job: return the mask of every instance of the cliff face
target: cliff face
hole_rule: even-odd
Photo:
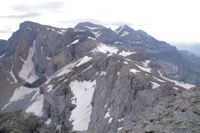
[[[199,62],[195,62],[189,55],[184,55],[165,42],[159,41],[142,31],[136,31],[127,26],[120,27],[115,32],[100,25],[96,25],[91,23],[80,23],[75,28],[63,29],[38,24],[31,22],[24,22],[8,41],[4,41],[5,45],[1,51],[0,66],[1,79],[0,84],[0,97],[1,117],[5,121],[1,121],[2,125],[0,131],[9,131],[12,124],[8,122],[13,115],[12,111],[23,111],[18,112],[22,122],[28,120],[31,124],[33,118],[35,122],[26,132],[36,131],[41,132],[55,131],[60,132],[81,132],[85,131],[98,133],[107,132],[111,133],[128,131],[133,132],[135,131],[134,127],[142,129],[144,125],[138,125],[137,121],[141,121],[148,118],[142,112],[147,112],[151,115],[153,110],[163,102],[166,107],[170,102],[165,99],[174,99],[178,101],[177,97],[186,94],[187,90],[195,87],[192,83],[198,85]],[[14,115],[13,121],[18,121],[18,117]],[[189,81],[191,84],[178,81],[176,80]],[[195,117],[199,121],[198,112]],[[186,106],[193,106],[192,102]],[[174,112],[174,108],[168,111]],[[187,93],[193,94],[192,90]],[[168,130],[172,132],[177,130]],[[142,132],[144,130],[137,130]],[[188,74],[189,76],[183,77]],[[139,116],[143,114],[141,118]]]

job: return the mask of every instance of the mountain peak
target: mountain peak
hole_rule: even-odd
[[[30,21],[26,21],[20,24],[20,29],[23,29],[29,27],[33,28],[34,27],[40,26],[40,24]]]
[[[135,32],[135,30],[131,28],[131,27],[127,25],[122,25],[124,26],[121,26],[117,29],[114,31],[119,34],[125,31],[130,32]]]
[[[101,25],[92,23],[90,22],[82,22],[78,24],[75,26],[75,29],[82,30],[101,30],[105,29],[105,27]]]

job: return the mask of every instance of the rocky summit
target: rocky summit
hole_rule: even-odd
[[[58,28],[27,21],[20,24],[19,29],[7,40],[0,40],[0,133],[199,133],[200,129],[200,87],[200,59],[191,54],[187,54],[179,51],[174,47],[164,41],[160,41],[143,31],[139,30],[135,30],[126,25],[120,27],[114,31],[101,25],[94,24],[89,22],[79,23],[73,28]]]

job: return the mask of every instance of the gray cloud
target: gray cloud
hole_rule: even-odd
[[[23,4],[14,6],[13,9],[17,11],[24,12],[32,12],[37,10],[38,11],[42,11],[42,10],[54,12],[59,12],[60,9],[64,6],[64,2],[60,1],[56,1],[58,2],[48,2],[44,3],[32,4]]]
[[[17,15],[12,15],[4,16],[0,16],[0,18],[4,18],[15,19],[19,19],[28,18],[41,16],[41,14],[39,13],[30,12],[32,13],[28,13]]]

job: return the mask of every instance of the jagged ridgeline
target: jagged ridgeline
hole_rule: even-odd
[[[23,133],[37,132],[41,133],[58,132],[64,133],[68,132],[103,133],[122,133],[126,132],[131,133],[135,133],[172,132],[176,133],[199,132],[200,122],[199,108],[200,102],[199,98],[200,94],[198,86],[200,85],[200,61],[198,57],[178,51],[176,48],[165,42],[157,40],[143,31],[139,30],[135,30],[126,25],[120,27],[114,31],[101,25],[98,25],[87,22],[77,24],[74,28],[62,29],[26,21],[28,22],[21,23],[18,31],[14,32],[12,36],[6,41],[0,39],[0,133],[8,132]]]

